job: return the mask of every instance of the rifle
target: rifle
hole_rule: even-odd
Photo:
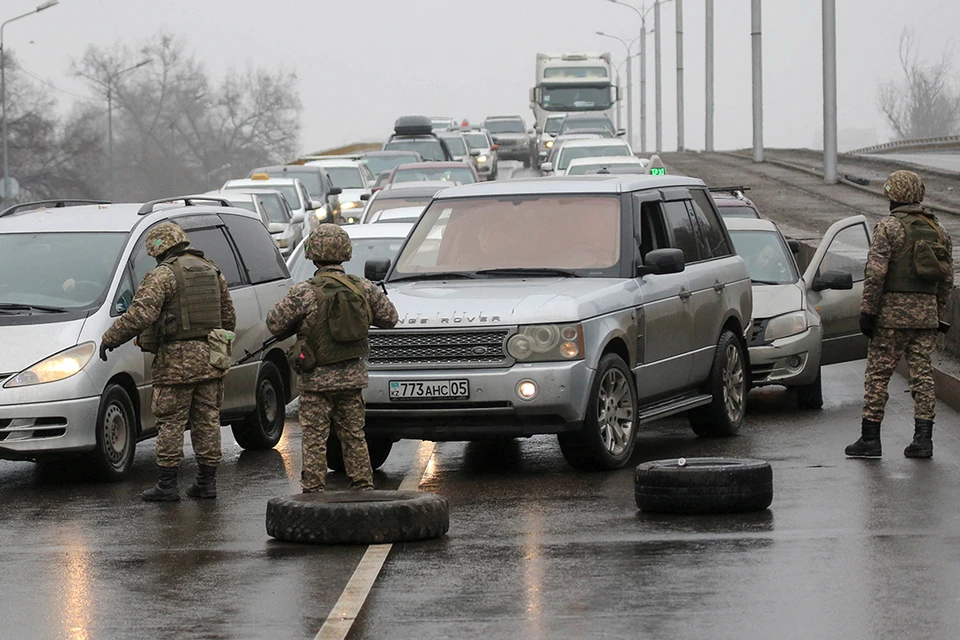
[[[280,336],[274,336],[264,341],[260,347],[252,352],[248,350],[244,349],[245,355],[238,360],[235,364],[235,366],[244,364],[259,355],[272,346],[290,337],[295,334],[292,333]]]

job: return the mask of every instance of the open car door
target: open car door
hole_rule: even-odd
[[[866,358],[867,340],[861,333],[859,327],[860,306],[862,297],[866,258],[869,250],[871,234],[865,216],[859,215],[839,220],[828,229],[803,275],[808,304],[818,312],[823,326],[823,342],[821,364],[826,365]]]

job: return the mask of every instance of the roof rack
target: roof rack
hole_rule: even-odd
[[[740,186],[726,186],[724,187],[710,187],[707,189],[711,192],[727,192],[734,193],[738,192],[742,193],[750,190],[750,187]]]
[[[194,206],[199,202],[211,202],[226,207],[232,207],[229,201],[223,198],[204,196],[177,196],[175,197],[165,198],[154,200],[144,203],[138,211],[138,215],[146,215],[152,213],[156,205],[161,204],[170,204],[180,202],[184,202],[183,206]]]
[[[96,204],[100,205],[113,204],[109,201],[89,199],[71,199],[55,199],[29,202],[16,204],[9,207],[0,212],[0,217],[7,216],[22,210],[33,208],[37,209],[42,208],[63,208],[71,206]]]

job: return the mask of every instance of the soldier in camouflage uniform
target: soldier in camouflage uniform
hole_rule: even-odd
[[[106,361],[107,352],[138,336],[141,348],[156,353],[152,368],[153,386],[152,410],[157,422],[158,436],[156,445],[159,474],[158,485],[140,494],[145,501],[174,501],[180,498],[177,486],[178,469],[183,455],[183,435],[188,422],[193,446],[199,466],[197,481],[186,490],[191,497],[216,498],[216,469],[221,460],[220,407],[223,397],[223,377],[227,366],[222,359],[214,366],[208,337],[211,332],[233,332],[236,322],[234,307],[224,278],[214,264],[204,258],[202,252],[189,248],[189,238],[179,226],[165,221],[149,231],[146,238],[146,251],[159,262],[157,267],[145,275],[130,306],[103,335],[99,356]]]
[[[913,172],[900,170],[890,174],[883,189],[890,200],[891,215],[877,223],[867,260],[860,319],[861,330],[869,339],[861,438],[845,450],[846,455],[853,457],[881,457],[880,429],[888,396],[888,383],[901,357],[905,355],[909,370],[909,381],[914,402],[915,432],[913,441],[904,451],[905,457],[928,458],[933,454],[932,430],[935,413],[935,398],[931,359],[938,329],[945,332],[950,326],[942,322],[953,283],[952,240],[935,216],[921,205],[925,189],[921,178]],[[937,262],[942,272],[941,279],[937,280],[922,277],[914,259],[920,241],[941,244],[943,249]]]
[[[345,470],[351,481],[351,489],[373,490],[373,473],[364,434],[365,408],[361,390],[369,383],[364,357],[369,351],[368,339],[363,338],[348,359],[321,356],[332,340],[328,326],[330,313],[329,303],[320,304],[315,286],[336,287],[345,292],[349,289],[337,280],[346,278],[366,301],[369,324],[382,328],[393,328],[398,322],[397,311],[385,293],[368,280],[354,276],[345,276],[342,263],[352,258],[352,245],[349,236],[339,225],[322,223],[310,234],[305,247],[305,256],[314,262],[318,269],[313,279],[295,286],[269,313],[266,320],[267,328],[276,336],[288,335],[296,331],[299,337],[312,342],[318,355],[315,368],[300,375],[300,418],[302,430],[302,450],[303,466],[300,483],[305,494],[324,490],[327,467],[327,442],[332,426],[341,443]]]

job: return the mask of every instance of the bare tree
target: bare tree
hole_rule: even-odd
[[[879,108],[893,129],[898,139],[914,139],[955,134],[960,128],[960,93],[953,82],[953,63],[950,48],[944,50],[939,60],[931,63],[920,59],[918,42],[914,31],[908,27],[901,33],[899,53],[904,78],[886,83],[879,88],[877,101]]]

